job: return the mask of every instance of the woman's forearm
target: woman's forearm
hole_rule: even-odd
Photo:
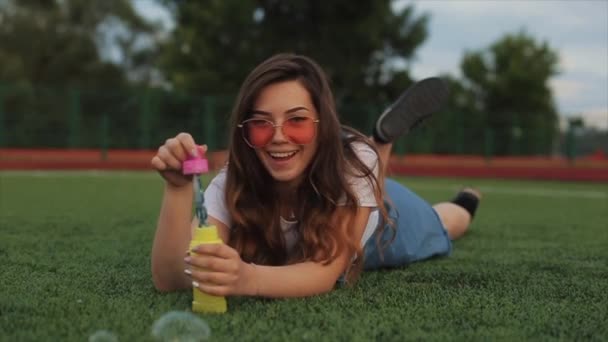
[[[342,271],[344,263],[338,259],[328,265],[323,265],[319,263],[307,262],[284,266],[267,266],[255,265],[252,269],[253,274],[251,286],[252,290],[250,294],[265,297],[277,298],[292,297],[303,297],[321,294],[329,292],[333,289],[338,278]]]
[[[249,294],[267,297],[302,297],[315,295],[325,293],[331,291],[340,275],[345,271],[353,256],[343,252],[335,259],[330,263],[326,265],[319,263],[310,261],[286,266],[263,266],[255,265],[251,271],[252,275],[247,278],[251,279],[251,285]],[[352,223],[353,229],[358,242],[362,235],[367,221],[371,212],[370,208],[364,207],[359,209]]]
[[[164,193],[154,240],[151,260],[153,281],[156,288],[161,291],[170,291],[190,287],[191,282],[187,276],[183,273],[185,267],[184,262],[185,252],[188,248],[191,237],[191,211],[193,191],[191,186],[186,186],[178,188],[165,184]]]

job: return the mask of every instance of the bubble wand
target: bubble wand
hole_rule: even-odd
[[[184,175],[192,175],[193,179],[195,214],[199,222],[198,227],[193,230],[192,238],[189,249],[191,253],[194,253],[194,248],[201,244],[216,244],[223,243],[218,234],[216,226],[207,224],[207,212],[204,203],[204,193],[200,175],[208,172],[208,162],[203,153],[200,149],[197,153],[203,156],[190,157],[183,163],[182,170]],[[196,287],[193,287],[193,294],[192,311],[204,313],[223,313],[227,311],[226,299],[223,297],[206,294]]]

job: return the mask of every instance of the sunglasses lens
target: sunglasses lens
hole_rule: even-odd
[[[254,147],[262,147],[266,145],[271,141],[274,134],[274,128],[271,122],[266,120],[258,119],[246,121],[243,126],[244,130],[244,137],[249,144]]]
[[[301,145],[305,145],[311,143],[315,136],[316,130],[316,126],[314,121],[309,117],[298,116],[289,118],[283,125],[283,132],[288,140],[295,144]]]
[[[295,116],[288,119],[282,124],[282,132],[286,139],[294,144],[301,145],[310,144],[314,139],[316,132],[316,123],[312,118],[303,116]],[[265,146],[271,142],[275,133],[275,127],[271,121],[263,119],[251,119],[243,122],[243,137],[249,145],[255,148],[260,148]]]

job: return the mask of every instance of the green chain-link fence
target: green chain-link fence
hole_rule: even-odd
[[[227,133],[229,117],[235,94],[227,94],[223,96],[194,96],[176,92],[169,92],[158,89],[117,89],[100,91],[88,89],[36,87],[0,85],[0,147],[33,148],[91,148],[104,150],[113,149],[155,149],[167,139],[183,131],[192,133],[198,142],[205,143],[213,150],[224,149],[227,144]],[[407,137],[396,142],[394,151],[398,154],[419,153],[463,154],[483,155],[489,158],[494,155],[550,155],[558,153],[573,157],[589,151],[581,151],[573,129],[561,135],[549,130],[519,125],[515,122],[510,127],[502,126],[491,128],[479,116],[447,110],[437,114]],[[369,134],[383,108],[379,106],[352,103],[338,108],[343,122]]]

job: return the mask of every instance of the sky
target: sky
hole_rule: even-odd
[[[417,51],[415,60],[410,63],[411,74],[418,79],[445,73],[460,77],[460,63],[465,51],[485,49],[505,35],[523,30],[539,41],[545,41],[559,56],[559,74],[550,80],[557,109],[564,123],[568,116],[582,116],[587,126],[608,129],[608,0],[398,0],[394,2],[395,10],[413,4],[416,14],[429,14],[429,36]],[[170,29],[174,24],[166,11],[150,0],[135,0],[136,8],[146,17],[163,22]]]
[[[586,125],[608,129],[608,0],[403,0],[395,2],[397,8],[412,4],[418,14],[426,13],[430,15],[429,30],[429,37],[417,52],[417,58],[412,65],[413,76],[419,78],[444,72],[460,76],[459,64],[465,51],[484,49],[508,33],[516,33],[523,29],[530,34],[538,41],[546,41],[559,55],[559,74],[550,81],[558,112],[564,117],[581,114],[584,118]]]

